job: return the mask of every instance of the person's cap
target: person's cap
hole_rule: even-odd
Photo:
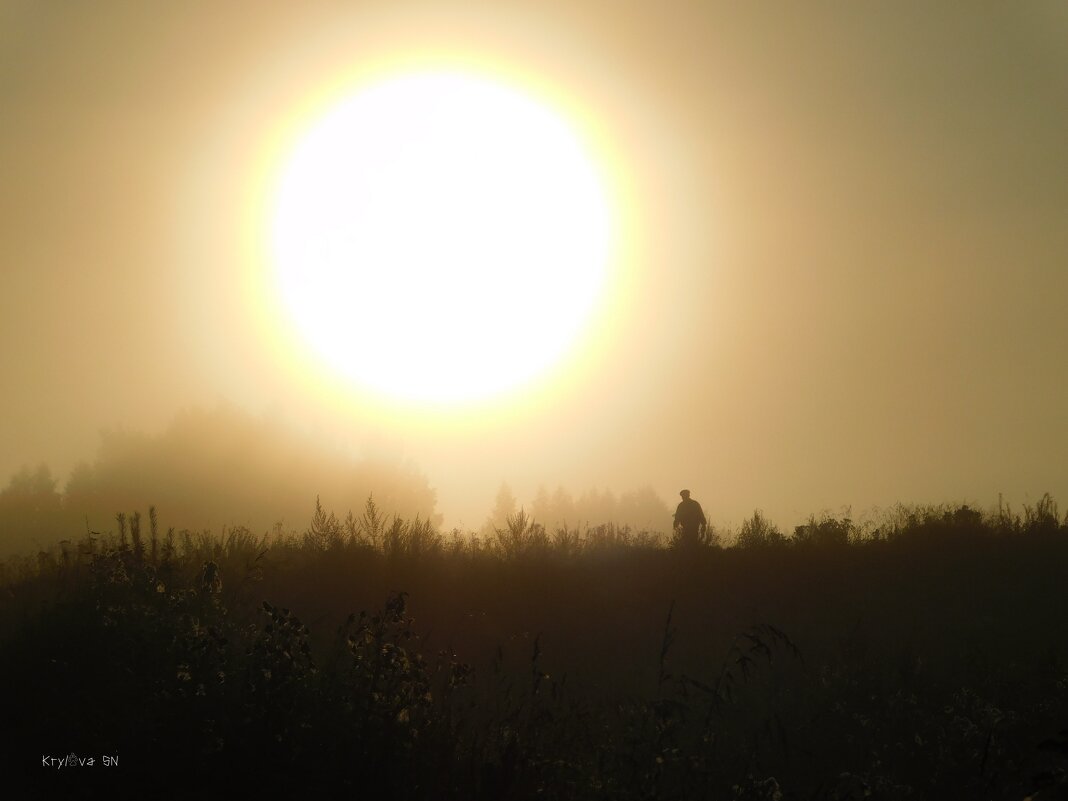
[[[687,496],[690,494],[690,490],[686,489],[682,489],[679,494],[682,496]]]

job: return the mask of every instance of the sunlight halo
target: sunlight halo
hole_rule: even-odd
[[[275,290],[308,356],[363,389],[400,401],[452,405],[493,398],[543,380],[586,333],[604,296],[615,235],[612,208],[596,160],[562,115],[523,90],[477,73],[451,70],[415,72],[380,79],[339,100],[304,127],[279,169],[270,212],[269,235]]]

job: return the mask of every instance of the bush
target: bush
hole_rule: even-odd
[[[736,546],[743,548],[755,548],[784,545],[786,540],[779,528],[765,518],[760,510],[755,510],[751,518],[743,522],[742,526],[736,541]]]

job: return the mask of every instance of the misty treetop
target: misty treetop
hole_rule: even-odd
[[[70,539],[87,530],[105,532],[114,529],[116,513],[156,506],[174,525],[194,531],[243,525],[252,530],[299,531],[318,502],[341,515],[360,510],[371,495],[384,515],[420,520],[439,528],[442,522],[435,491],[415,465],[378,458],[357,460],[339,450],[313,444],[297,432],[230,407],[221,406],[213,410],[190,409],[178,414],[161,434],[153,436],[120,428],[102,431],[96,459],[77,464],[63,485],[46,464],[18,471],[0,493],[0,555],[45,549],[60,539]],[[561,485],[551,493],[543,485],[529,503],[520,503],[504,484],[480,533],[487,534],[506,527],[508,518],[522,509],[545,528],[579,528],[607,524],[641,530],[666,532],[670,527],[670,510],[648,486],[616,495],[610,490],[589,489],[575,497]]]
[[[550,530],[562,529],[575,530],[604,525],[611,525],[636,531],[666,532],[670,529],[671,515],[669,508],[651,487],[643,487],[616,494],[608,489],[591,488],[575,497],[562,486],[558,486],[552,493],[542,484],[530,504],[520,504],[507,483],[500,485],[491,513],[479,532],[485,535],[507,528],[511,518],[521,511],[535,522]]]
[[[318,496],[331,508],[360,510],[370,494],[386,513],[438,522],[436,495],[424,475],[411,465],[377,459],[356,460],[344,454],[311,444],[294,432],[230,408],[220,407],[212,411],[188,410],[178,415],[161,435],[152,436],[120,429],[103,431],[96,460],[76,465],[62,490],[47,466],[19,471],[0,494],[0,553],[44,548],[60,538],[76,536],[87,529],[105,532],[114,528],[115,513],[156,506],[181,527],[195,530],[243,525],[255,530],[268,530],[281,523],[286,530],[300,528],[308,519]]]

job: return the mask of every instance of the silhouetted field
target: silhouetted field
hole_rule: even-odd
[[[1068,797],[1068,580],[1068,526],[1047,496],[1021,516],[952,507],[896,510],[877,525],[859,527],[847,519],[813,518],[786,537],[756,513],[726,548],[715,536],[688,550],[646,534],[611,528],[548,532],[520,515],[489,539],[442,536],[427,523],[382,520],[371,502],[361,517],[341,521],[319,510],[305,534],[266,539],[239,528],[218,536],[160,533],[154,520],[124,519],[115,537],[89,539],[4,565],[0,624],[8,777],[28,782],[25,797],[525,799],[1040,799]]]

